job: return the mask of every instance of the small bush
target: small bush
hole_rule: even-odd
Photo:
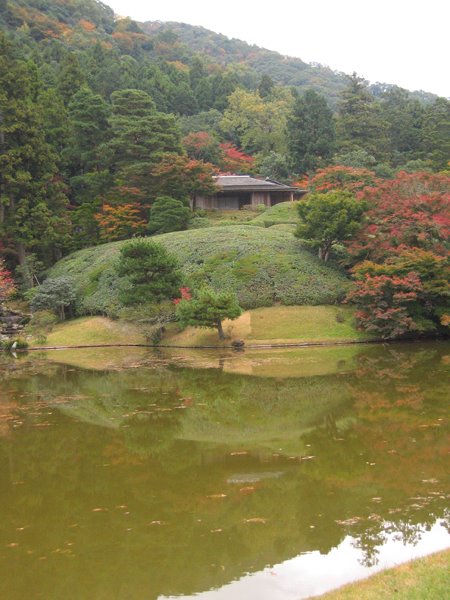
[[[26,333],[32,336],[38,344],[45,343],[47,336],[52,330],[58,320],[57,316],[52,311],[46,310],[41,310],[34,313],[26,328]]]
[[[29,346],[28,342],[24,339],[22,338],[18,338],[16,339],[10,339],[2,342],[2,349],[8,351],[14,350],[13,349],[14,343],[16,345],[14,349],[19,350],[24,350],[28,348]]]

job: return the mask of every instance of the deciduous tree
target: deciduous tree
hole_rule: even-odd
[[[318,249],[319,258],[327,261],[333,247],[336,243],[345,241],[351,238],[359,228],[365,207],[364,202],[356,200],[348,191],[333,191],[326,194],[317,193],[308,195],[306,200],[298,204],[298,212],[301,220],[296,232],[296,236],[309,241],[311,246]]]

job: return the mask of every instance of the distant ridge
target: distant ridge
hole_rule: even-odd
[[[325,95],[333,106],[337,104],[338,95],[346,85],[348,74],[314,62],[308,64],[299,58],[284,55],[235,38],[230,38],[225,35],[214,32],[203,27],[177,22],[148,21],[139,24],[143,31],[154,37],[172,32],[185,47],[188,52],[200,53],[209,58],[211,62],[224,65],[237,64],[248,69],[259,76],[268,75],[278,84],[295,87],[300,89],[313,88]],[[431,102],[439,96],[428,92],[420,90],[414,91],[408,90],[412,96],[425,103]],[[370,87],[376,97],[382,92],[397,85],[378,82]]]

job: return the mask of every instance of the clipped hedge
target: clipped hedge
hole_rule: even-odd
[[[333,266],[324,264],[302,247],[300,242],[288,231],[236,225],[222,228],[209,228],[172,233],[151,237],[153,241],[160,243],[177,258],[184,274],[187,285],[195,289],[203,283],[207,283],[217,290],[229,290],[235,292],[242,307],[246,309],[273,305],[279,303],[287,305],[304,304],[314,305],[339,303],[343,298],[349,284],[344,274]],[[121,308],[118,296],[118,277],[115,268],[120,248],[126,241],[120,241],[102,245],[76,252],[59,261],[48,273],[49,277],[68,275],[74,280],[77,296],[77,314],[98,314],[117,315]]]

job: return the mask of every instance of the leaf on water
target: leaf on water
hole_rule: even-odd
[[[247,494],[253,493],[256,489],[254,486],[249,486],[241,488],[239,490],[240,493]]]
[[[241,456],[248,455],[248,452],[246,451],[232,451],[234,452],[230,452],[230,456]]]
[[[340,525],[352,525],[358,523],[361,519],[361,517],[356,517],[358,516],[344,520],[335,520],[336,523]]]
[[[96,508],[92,509],[92,512],[106,512],[110,509],[106,508]]]
[[[212,533],[216,533],[224,531],[220,528],[216,529],[213,529],[209,531]]]
[[[6,547],[10,548],[14,548],[19,546],[19,544],[17,543],[11,543],[6,545],[8,546]]]
[[[223,498],[227,497],[227,494],[219,493],[221,494],[214,494],[206,496],[207,498],[214,499]]]
[[[315,458],[315,456],[311,455],[307,456],[303,456],[299,459],[302,460],[310,460]]]
[[[147,524],[150,525],[164,525],[165,523],[163,521],[155,520]]]
[[[252,518],[244,519],[244,522],[247,523],[252,523],[265,524],[267,521],[267,519],[263,518],[256,517]]]

